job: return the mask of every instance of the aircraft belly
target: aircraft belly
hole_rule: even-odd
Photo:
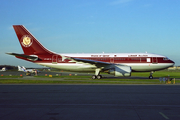
[[[149,63],[151,64],[127,64],[125,65],[131,66],[133,72],[134,71],[138,71],[136,72],[141,71],[143,72],[144,70],[144,72],[153,71],[164,69],[169,67],[173,65],[174,64],[168,63],[170,64],[166,63],[159,63],[155,64]]]

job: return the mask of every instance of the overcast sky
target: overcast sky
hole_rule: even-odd
[[[45,47],[52,51],[59,53],[103,53],[101,52],[110,53],[122,53],[143,52],[154,53],[166,56],[176,62],[176,65],[180,65],[180,0],[108,0],[0,0],[0,65],[19,65],[29,67],[36,66],[38,65],[21,60],[9,55],[5,54],[7,52],[23,53],[15,33],[12,27],[12,25],[20,24],[25,26]]]

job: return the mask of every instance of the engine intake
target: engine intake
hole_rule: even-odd
[[[109,70],[108,73],[113,75],[117,77],[118,77],[122,76],[127,77],[131,76],[131,67],[127,66],[115,66],[115,67]]]

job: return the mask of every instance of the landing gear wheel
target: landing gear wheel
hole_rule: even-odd
[[[96,79],[96,76],[94,75],[93,74],[92,79]]]
[[[149,79],[153,79],[153,76],[152,76],[154,72],[152,70],[150,73]]]
[[[101,75],[97,75],[97,79],[101,79],[103,77]]]
[[[153,76],[149,76],[149,79],[153,79]]]

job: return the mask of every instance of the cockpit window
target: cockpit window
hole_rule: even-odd
[[[171,60],[169,58],[165,57],[164,56],[163,60]]]

